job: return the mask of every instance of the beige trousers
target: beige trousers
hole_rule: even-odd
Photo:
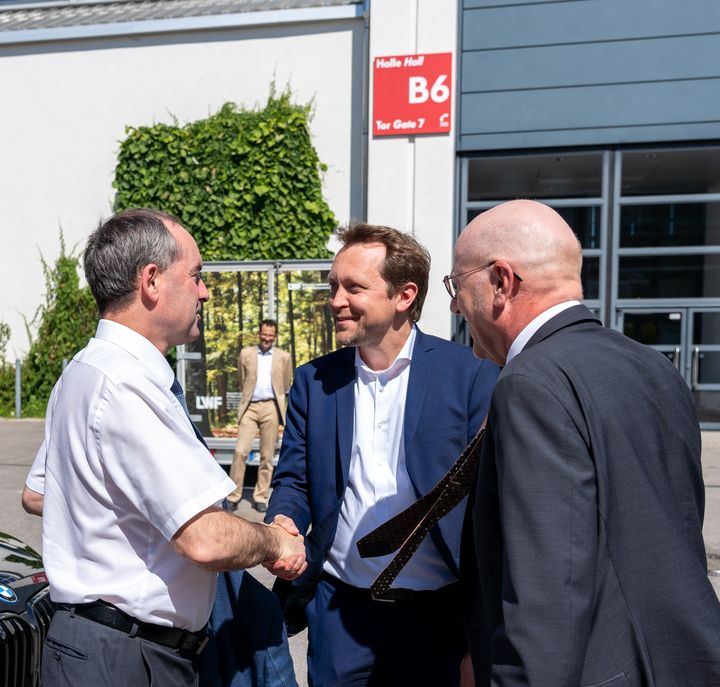
[[[236,489],[227,497],[229,501],[237,502],[241,499],[245,475],[247,458],[252,447],[252,443],[259,429],[260,437],[260,463],[255,488],[253,494],[253,501],[261,503],[268,503],[270,487],[273,471],[273,460],[278,433],[279,421],[275,400],[269,400],[250,403],[244,413],[239,424],[237,441],[232,465],[230,471],[230,476],[236,484]]]

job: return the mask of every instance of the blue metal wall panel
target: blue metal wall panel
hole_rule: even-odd
[[[720,138],[720,0],[570,0],[520,3],[509,0],[466,0],[463,6],[460,83],[459,149],[465,150],[666,141]]]

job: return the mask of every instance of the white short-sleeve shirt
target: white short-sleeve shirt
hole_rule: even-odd
[[[43,558],[54,602],[80,603],[103,599],[142,621],[194,630],[203,626],[209,617],[215,593],[216,576],[178,555],[170,541],[179,528],[195,515],[224,498],[235,486],[196,436],[188,416],[170,389],[175,376],[160,351],[140,334],[117,323],[101,319],[95,336],[66,368],[51,395],[46,418],[45,439],[28,476],[27,487],[44,495],[43,520]]]

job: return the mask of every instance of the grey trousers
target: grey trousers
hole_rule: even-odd
[[[59,609],[54,615],[47,635],[43,653],[42,672],[42,687],[72,687],[96,685],[107,687],[143,687],[153,685],[169,685],[181,687],[197,687],[198,681],[194,658],[177,652],[170,648],[145,640],[129,636],[123,632],[75,615],[66,610]]]

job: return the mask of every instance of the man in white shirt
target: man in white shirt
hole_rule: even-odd
[[[458,568],[462,507],[441,519],[400,574],[385,601],[372,598],[369,587],[392,557],[360,558],[356,541],[431,490],[480,428],[498,370],[492,363],[475,360],[470,349],[423,333],[417,326],[428,285],[430,254],[409,235],[387,227],[359,224],[338,231],[342,246],[329,273],[329,304],[335,323],[336,339],[344,348],[298,368],[289,398],[285,432],[266,520],[286,524],[288,516],[307,537],[308,570],[291,585],[275,586],[283,597],[290,630],[297,630],[305,619],[309,629],[308,678],[313,687],[340,685],[403,685],[447,687],[458,684],[460,660],[465,652],[458,581]]]
[[[43,515],[43,554],[52,600],[59,605],[48,632],[43,659],[43,685],[195,685],[195,657],[204,644],[204,629],[213,603],[217,572],[271,562],[279,574],[292,578],[304,569],[304,543],[294,530],[253,524],[224,512],[218,505],[235,486],[208,452],[187,414],[182,391],[164,357],[170,347],[197,339],[201,305],[210,297],[200,275],[202,264],[196,243],[176,218],[156,210],[127,210],[101,224],[89,238],[84,255],[85,274],[102,316],[95,336],[67,367],[52,392],[47,411],[45,438],[28,477],[22,500],[27,510]]]
[[[253,496],[254,508],[260,512],[266,512],[273,470],[273,462],[279,429],[285,418],[285,399],[290,387],[292,364],[290,354],[274,346],[278,328],[276,320],[266,319],[261,322],[257,345],[242,348],[238,361],[238,375],[241,394],[241,402],[238,411],[239,424],[237,441],[230,476],[236,484],[236,490],[228,496],[229,508],[234,511],[242,496],[246,465],[253,440],[260,432],[260,461]]]

